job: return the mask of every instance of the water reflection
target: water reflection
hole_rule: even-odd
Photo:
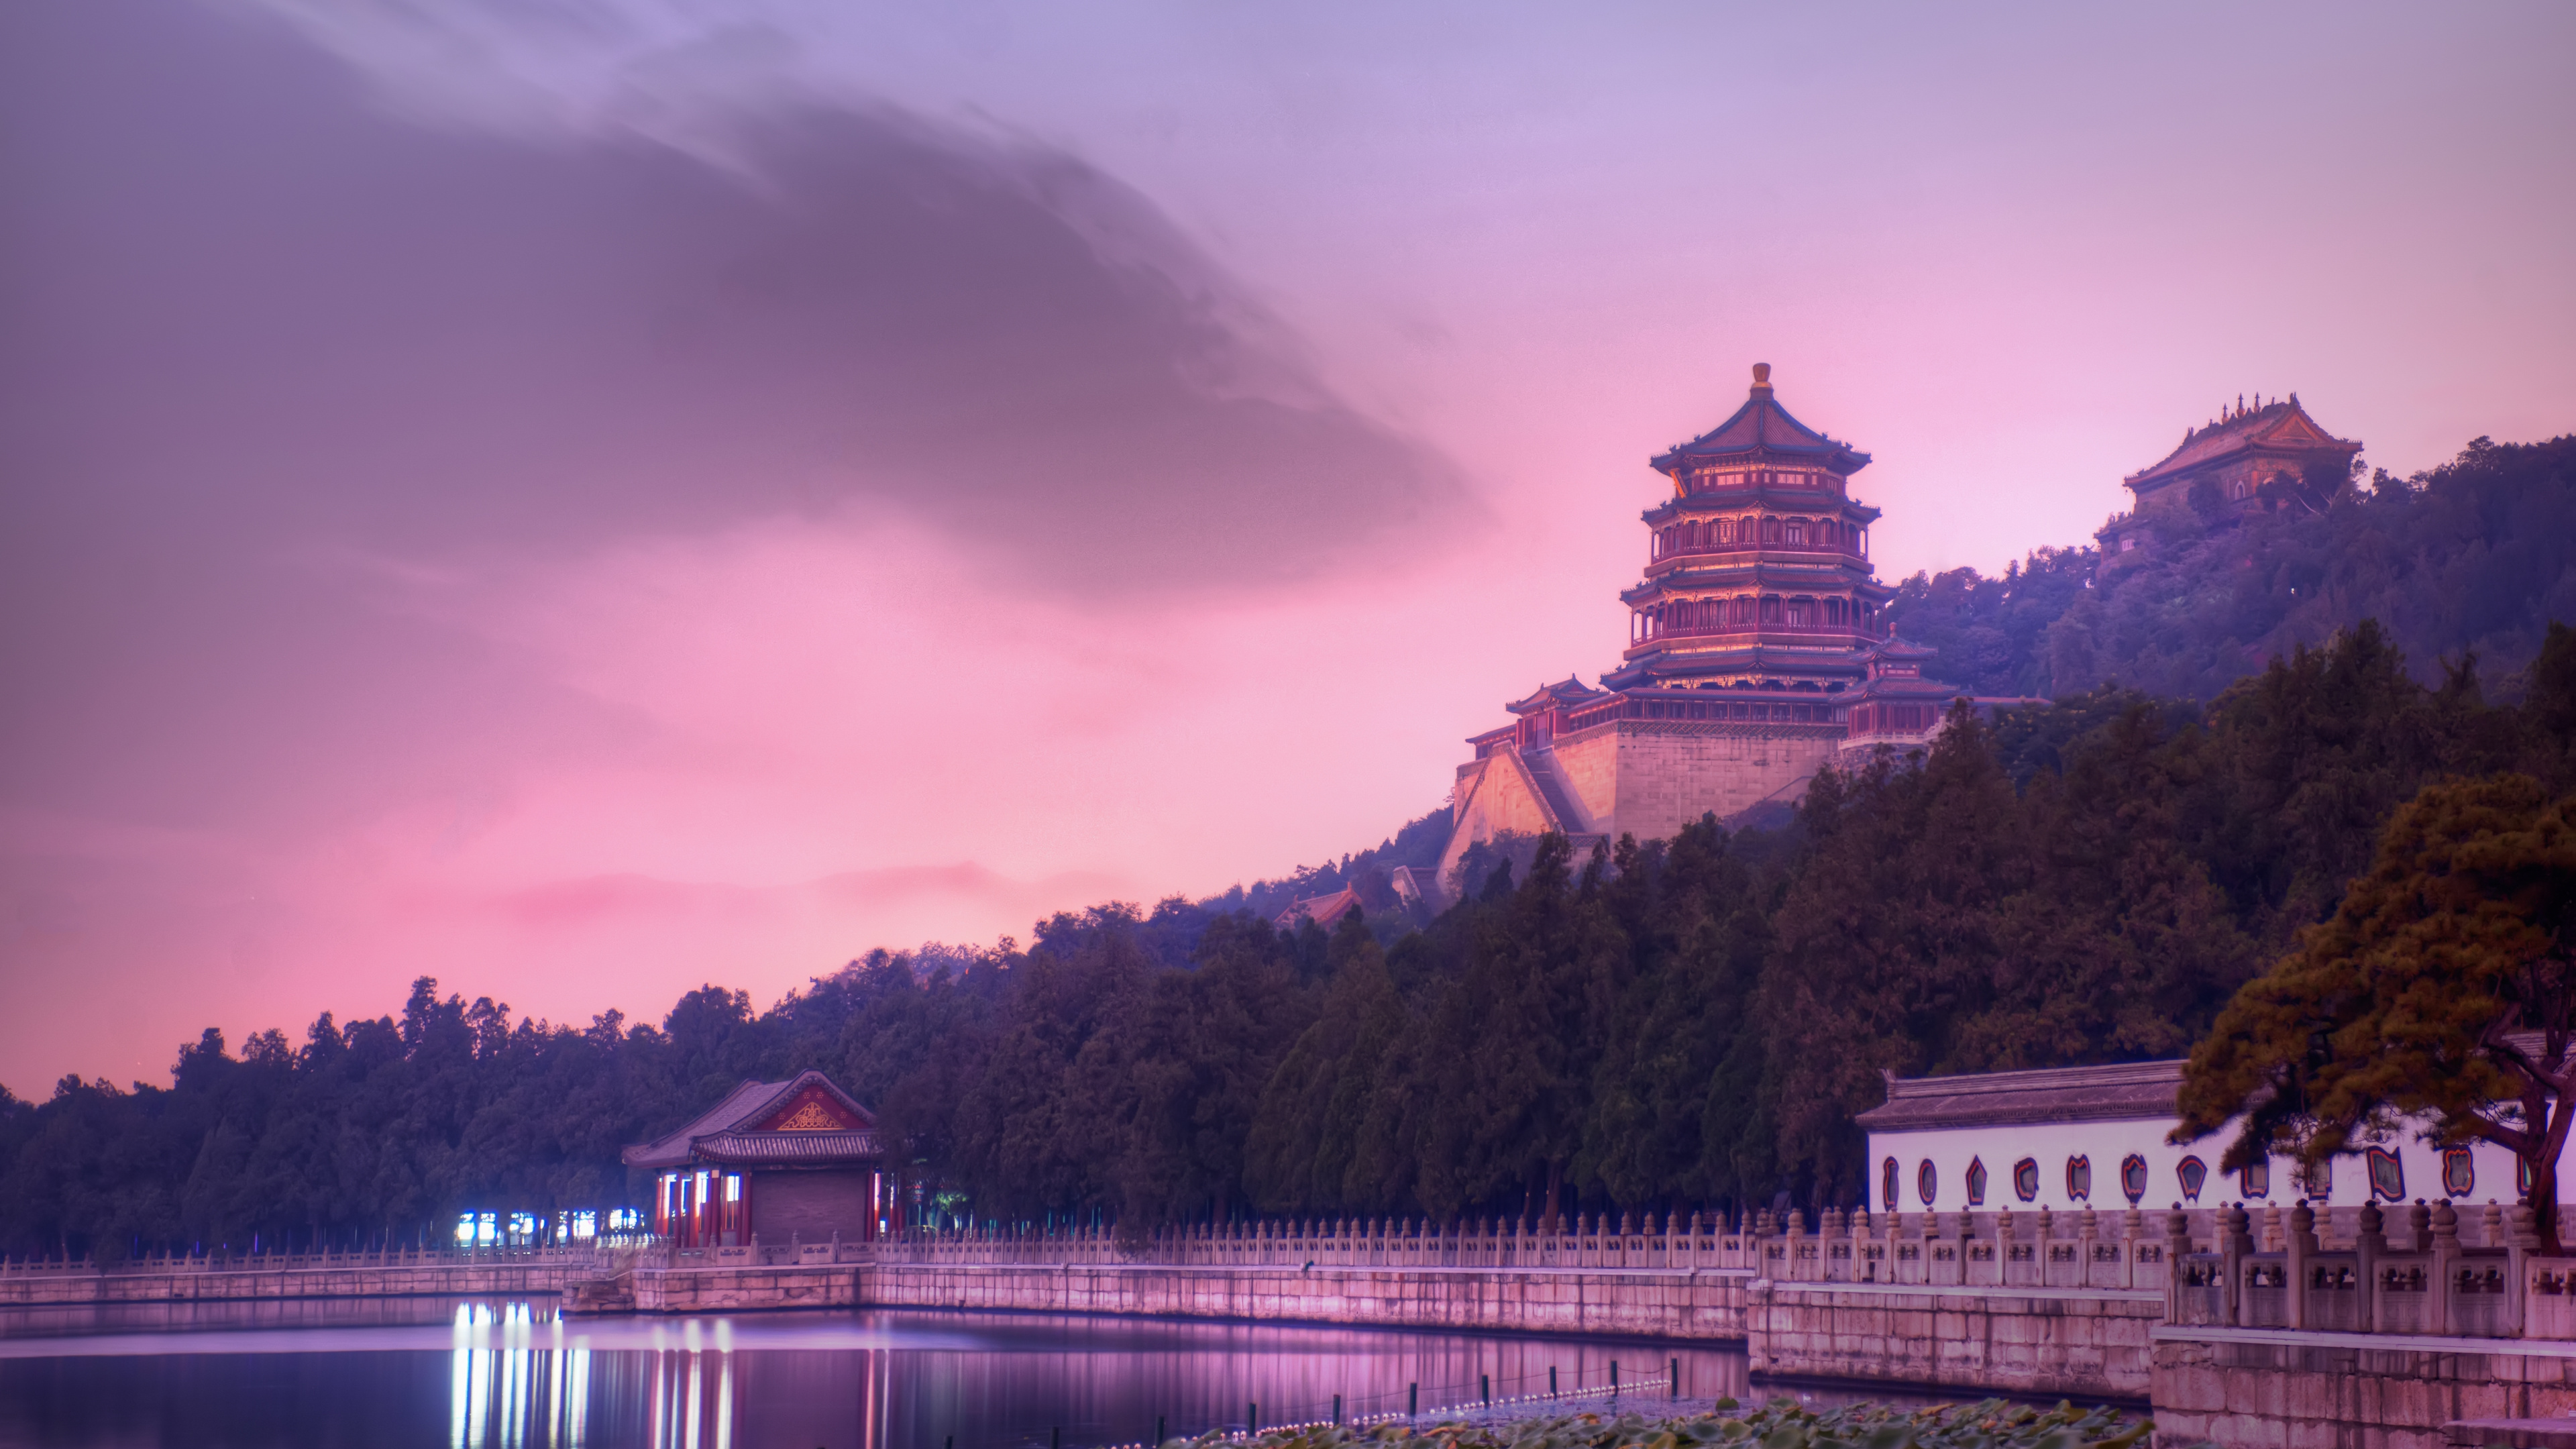
[[[456,1310],[450,1392],[450,1449],[569,1449],[586,1444],[590,1395],[591,1349],[565,1345],[562,1320],[547,1313],[541,1336],[534,1304],[522,1302],[502,1304],[459,1304]]]
[[[0,1444],[443,1444],[449,1449],[627,1449],[940,1449],[1010,1449],[1131,1443],[1168,1434],[1328,1418],[1402,1413],[1413,1390],[1423,1410],[1547,1391],[1551,1369],[1562,1393],[1605,1387],[1615,1361],[1627,1401],[1664,1401],[1676,1371],[1689,1398],[1747,1391],[1741,1353],[1636,1343],[1177,1321],[890,1311],[565,1321],[544,1299],[412,1302],[406,1323],[379,1301],[350,1302],[345,1327],[318,1321],[312,1304],[277,1305],[276,1328],[242,1305],[209,1316],[176,1304],[162,1321],[139,1307],[105,1311],[91,1324],[55,1321],[47,1338],[27,1338],[0,1319]]]

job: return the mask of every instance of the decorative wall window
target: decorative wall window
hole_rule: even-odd
[[[2372,1196],[2392,1202],[2403,1202],[2405,1197],[2403,1164],[2397,1154],[2376,1146],[2365,1149],[2365,1161],[2368,1186]]]
[[[2466,1198],[2473,1191],[2475,1183],[2475,1170],[2472,1152],[2465,1148],[2445,1149],[2442,1154],[2442,1184],[2445,1195],[2454,1198]]]
[[[1792,522],[1786,525],[1786,542],[1791,545],[1803,547],[1807,542],[1807,530],[1804,522]]]
[[[2035,1159],[2026,1157],[2017,1162],[2013,1171],[2013,1180],[2016,1196],[2020,1201],[2031,1202],[2037,1198],[2040,1187],[2040,1169]]]
[[[1897,1159],[1891,1156],[1884,1160],[1882,1174],[1882,1197],[1888,1211],[1893,1212],[1901,1209],[1900,1189],[1900,1167]]]
[[[2269,1199],[2270,1179],[2268,1158],[2255,1160],[2240,1171],[2240,1197],[2254,1199]]]
[[[2183,1196],[2186,1201],[2196,1204],[2207,1179],[2208,1165],[2196,1155],[2187,1155],[2178,1165],[2178,1177]]]
[[[2120,1170],[2120,1183],[2124,1197],[2134,1207],[2143,1199],[2149,1184],[2149,1172],[2146,1160],[2142,1155],[2131,1153],[2123,1159]]]
[[[1965,1175],[1965,1188],[1968,1207],[1980,1207],[1984,1204],[1988,1182],[1988,1172],[1980,1158],[1973,1157]]]
[[[2303,1196],[2322,1200],[2331,1197],[2332,1179],[2332,1159],[2325,1159],[2312,1164],[2300,1164],[2296,1173]]]
[[[1782,533],[1782,522],[1777,519],[1765,519],[1762,523],[1762,542],[1767,543],[1777,543],[1781,541]]]
[[[1916,1183],[1917,1194],[1922,1204],[1929,1209],[1937,1198],[1938,1176],[1936,1166],[1930,1159],[1923,1159],[1919,1164]]]
[[[1803,626],[1808,623],[1811,609],[1811,601],[1804,599],[1792,599],[1787,606],[1786,622],[1792,627]]]
[[[2078,1154],[2069,1157],[2066,1166],[2066,1192],[2069,1199],[2089,1202],[2091,1175],[2089,1156]]]

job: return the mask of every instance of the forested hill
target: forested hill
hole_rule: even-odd
[[[2110,682],[2162,696],[2205,700],[2300,644],[2314,645],[2365,619],[2377,619],[2426,684],[2439,680],[2439,660],[2474,652],[2509,695],[2553,619],[2576,619],[2576,436],[2504,446],[2476,439],[2451,464],[2401,480],[2382,473],[2310,509],[2217,523],[2186,513],[2170,521],[2147,558],[2092,586],[2097,556],[2091,547],[2038,550],[1994,579],[1967,568],[1904,579],[1888,612],[1900,635],[1939,651],[1929,673],[1982,694],[2063,697]]]
[[[433,1237],[461,1208],[547,1210],[638,1201],[616,1152],[701,1110],[740,1080],[819,1066],[876,1107],[900,1160],[943,1212],[990,1220],[1100,1211],[1138,1225],[1257,1209],[1326,1214],[1538,1212],[1555,1188],[1586,1209],[1857,1202],[1866,1190],[1853,1114],[1879,1100],[1881,1068],[1911,1074],[2164,1057],[2185,1051],[2236,986],[2332,908],[2392,811],[2433,779],[2513,768],[2576,789],[2576,631],[2552,627],[2518,704],[2493,705],[2466,668],[2422,685],[2374,624],[2318,650],[2296,652],[2205,705],[2104,688],[1981,723],[1962,711],[1929,754],[1820,777],[1784,830],[1730,834],[1711,821],[1606,860],[1575,859],[1560,836],[1419,931],[1390,918],[1280,934],[1257,914],[1176,900],[1056,916],[1025,947],[871,956],[767,1008],[713,985],[685,997],[656,1024],[539,1022],[420,983],[397,1015],[258,1035],[235,1053],[213,1032],[179,1050],[168,1084],[62,1081],[39,1103],[0,1097],[0,1251]]]

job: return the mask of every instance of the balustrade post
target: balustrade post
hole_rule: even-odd
[[[2460,1246],[2457,1230],[2457,1214],[2448,1198],[2432,1208],[2429,1214],[2433,1240],[2434,1269],[2430,1310],[2432,1321],[2429,1331],[2436,1336],[2444,1336],[2450,1332],[2449,1313],[2452,1275],[2459,1260]]]
[[[2375,1197],[2368,1200],[2357,1212],[2355,1246],[2359,1287],[2363,1294],[2359,1328],[2363,1333],[2381,1332],[2378,1261],[2387,1248],[2383,1235],[2384,1218]]]
[[[2308,1328],[2308,1268],[2311,1258],[2318,1250],[2318,1241],[2314,1231],[2315,1213],[2305,1198],[2297,1202],[2290,1215],[2285,1249],[2287,1268],[2289,1326],[2294,1329]]]
[[[2244,1326],[2242,1281],[2244,1259],[2251,1250],[2250,1217],[2240,1201],[2228,1207],[2222,1217],[2221,1257],[2225,1276],[2224,1321],[2231,1326]]]
[[[2118,1286],[2133,1291],[2141,1288],[2138,1279],[2138,1255],[2144,1229],[2144,1214],[2133,1203],[2122,1215],[2121,1227],[2122,1231],[2121,1248],[2122,1266]]]
[[[2079,1273],[2076,1281],[2084,1287],[2117,1285],[2096,1285],[2094,1259],[2099,1237],[2097,1212],[2088,1202],[2080,1216],[2078,1226],[2078,1241]]]
[[[2509,1310],[2511,1334],[2517,1338],[2526,1337],[2528,1330],[2528,1305],[2531,1268],[2530,1257],[2540,1246],[2534,1212],[2526,1202],[2505,1210],[2509,1271],[2512,1299]]]
[[[2180,1298],[2183,1265],[2192,1247],[2188,1216],[2177,1202],[2165,1222],[2166,1264],[2166,1322],[2181,1323]]]

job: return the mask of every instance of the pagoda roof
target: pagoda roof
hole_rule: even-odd
[[[1782,457],[1815,462],[1839,474],[1849,474],[1870,463],[1870,456],[1802,424],[1777,403],[1769,377],[1769,364],[1756,364],[1748,401],[1719,426],[1650,460],[1650,466],[1668,473],[1679,467],[1731,458]]]
[[[874,1115],[820,1072],[810,1069],[781,1082],[744,1081],[707,1112],[660,1138],[625,1148],[620,1157],[627,1165],[642,1168],[677,1168],[699,1161],[830,1163],[878,1156]]]
[[[2205,427],[2187,431],[2180,445],[2163,460],[2122,480],[2126,487],[2143,492],[2198,469],[2255,451],[2359,453],[2363,445],[2359,441],[2336,439],[2306,414],[2295,393],[2288,398],[2252,408],[2237,407]]]

